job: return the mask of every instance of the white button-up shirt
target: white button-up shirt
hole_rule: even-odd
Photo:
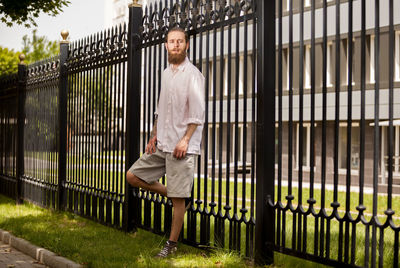
[[[173,152],[177,144],[185,134],[189,123],[198,125],[189,142],[187,153],[192,154],[200,154],[200,146],[202,137],[202,133],[205,115],[204,75],[187,59],[175,69],[170,65],[163,71],[161,81],[161,90],[155,114],[158,114],[157,129],[157,147],[164,152]]]

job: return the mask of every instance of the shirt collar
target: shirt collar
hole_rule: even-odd
[[[175,71],[178,70],[183,72],[185,69],[185,68],[189,62],[189,61],[188,57],[185,57],[185,59],[175,70]],[[173,71],[174,71],[172,67],[172,64],[169,64],[169,66],[172,72]]]

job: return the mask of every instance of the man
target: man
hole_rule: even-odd
[[[156,257],[163,258],[177,251],[177,241],[183,224],[185,211],[189,206],[191,191],[193,183],[194,169],[197,157],[200,153],[200,145],[205,114],[204,77],[198,69],[190,62],[186,56],[189,45],[188,34],[182,28],[172,28],[167,35],[165,46],[168,53],[168,59],[169,65],[162,74],[160,95],[155,114],[155,120],[151,137],[141,158],[136,161],[128,171],[126,176],[127,180],[132,186],[141,188],[158,193],[171,199],[173,204],[173,215],[170,236],[164,247]],[[167,178],[167,187],[157,181],[165,174]]]

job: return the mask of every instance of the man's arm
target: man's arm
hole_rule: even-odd
[[[177,159],[181,159],[185,157],[188,148],[189,142],[198,125],[196,124],[188,124],[188,126],[185,134],[178,143],[175,148],[173,154]]]
[[[156,148],[157,134],[157,123],[158,119],[156,115],[154,122],[153,127],[149,141],[146,147],[146,153],[151,154],[155,152],[156,152]]]

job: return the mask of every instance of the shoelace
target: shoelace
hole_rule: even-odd
[[[158,255],[158,256],[163,257],[169,256],[167,255],[172,252],[173,252],[174,248],[174,246],[167,244],[166,244],[163,249],[162,249]]]

